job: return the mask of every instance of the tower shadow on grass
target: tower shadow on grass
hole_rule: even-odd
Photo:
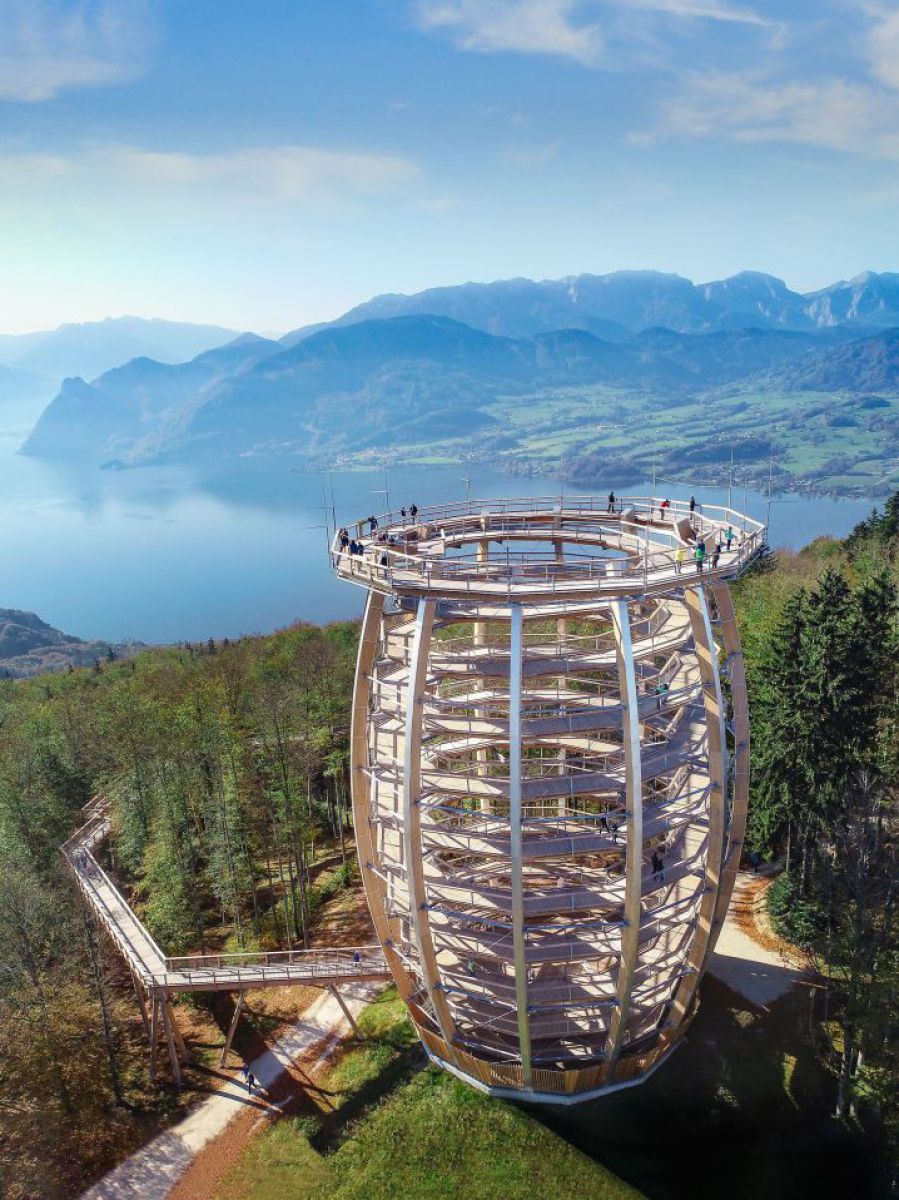
[[[880,1195],[878,1149],[863,1135],[848,1130],[833,1119],[834,1081],[815,1055],[808,1033],[808,990],[796,988],[763,1012],[708,975],[702,984],[702,1005],[684,1047],[646,1083],[578,1107],[532,1111],[547,1127],[643,1193],[650,1200],[803,1200],[807,1197],[873,1200]]]

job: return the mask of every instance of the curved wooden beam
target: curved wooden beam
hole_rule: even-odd
[[[624,907],[624,926],[622,931],[615,1007],[610,1024],[608,1054],[610,1076],[622,1051],[634,980],[634,974],[638,956],[641,916],[643,860],[643,823],[642,768],[639,717],[630,618],[627,603],[621,599],[612,606],[612,613],[621,700],[622,728],[626,783],[625,804],[627,821],[626,880]]]

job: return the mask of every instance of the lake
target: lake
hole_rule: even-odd
[[[34,611],[55,626],[82,637],[153,642],[190,641],[274,630],[298,619],[320,622],[358,616],[363,606],[363,592],[332,577],[325,550],[325,502],[330,519],[331,487],[339,524],[385,509],[385,485],[395,507],[465,498],[467,486],[473,498],[559,494],[559,483],[548,479],[512,478],[482,466],[399,469],[325,473],[250,460],[220,470],[159,467],[114,472],[27,459],[14,454],[19,438],[0,435],[0,525],[2,544],[0,606]],[[815,499],[785,496],[773,503],[771,544],[797,547],[822,534],[844,535],[872,506],[870,501]],[[667,481],[657,485],[655,494],[686,498],[693,489],[700,502],[726,503],[727,489],[679,486]],[[748,490],[744,502],[748,514],[764,520],[766,498]],[[632,494],[648,494],[652,485],[643,482],[626,488]],[[734,487],[733,507],[743,509],[744,489]],[[585,490],[565,485],[567,495]]]

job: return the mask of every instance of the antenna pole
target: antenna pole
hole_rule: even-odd
[[[731,446],[728,490],[728,508],[732,509],[733,468],[734,463],[733,460],[733,449]]]
[[[770,530],[771,511],[772,501],[772,491],[773,459],[773,453],[769,458],[769,469],[767,495],[766,520],[766,530]]]

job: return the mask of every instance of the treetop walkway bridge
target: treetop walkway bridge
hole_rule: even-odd
[[[331,989],[352,1024],[352,1020],[339,995],[339,985],[350,980],[386,979],[389,974],[381,948],[373,945],[266,952],[204,954],[183,956],[166,956],[93,853],[110,833],[111,819],[109,796],[100,793],[85,806],[86,821],[63,845],[62,854],[89,908],[122,955],[128,967],[151,1050],[151,1078],[156,1076],[158,1043],[163,1040],[168,1050],[175,1080],[181,1084],[181,1064],[187,1060],[187,1051],[171,1012],[170,995],[181,992],[210,991],[237,992],[238,1000],[220,1061],[224,1064],[248,989],[302,984]]]

